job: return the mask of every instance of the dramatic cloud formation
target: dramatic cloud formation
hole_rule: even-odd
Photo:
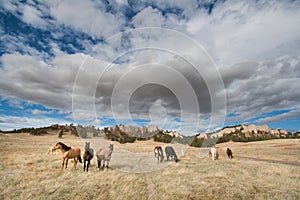
[[[142,125],[154,123],[165,129],[176,129],[186,134],[192,134],[198,131],[208,131],[222,126],[243,123],[269,124],[298,131],[299,127],[289,127],[288,123],[279,123],[288,118],[300,120],[300,93],[297,88],[300,84],[300,1],[188,1],[138,1],[130,0],[122,2],[116,1],[58,1],[43,2],[30,2],[26,3],[5,1],[0,3],[0,13],[1,17],[0,72],[1,112],[0,129],[8,129],[26,126],[38,126],[50,123],[63,123],[71,121],[86,124],[96,124],[102,127],[120,123],[128,123]]]

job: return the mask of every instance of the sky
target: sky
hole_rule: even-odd
[[[272,128],[279,128],[294,132],[300,129],[300,1],[276,1],[272,0],[242,1],[193,0],[183,1],[169,0],[165,1],[121,0],[106,0],[100,1],[82,0],[50,1],[0,1],[0,130],[9,130],[27,127],[48,126],[52,124],[75,124],[92,125],[101,128],[118,124],[128,124],[140,126],[156,125],[164,130],[176,130],[185,135],[207,132],[226,126],[241,124],[267,125]]]

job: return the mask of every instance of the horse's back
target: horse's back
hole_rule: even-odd
[[[98,156],[104,155],[103,154],[103,148],[99,148],[99,149],[96,154]]]
[[[98,160],[110,160],[111,158],[112,150],[108,149],[106,149],[100,148],[97,152],[97,153],[96,155]]]
[[[217,150],[216,148],[211,148],[210,150],[212,154],[216,154]]]
[[[174,148],[172,146],[168,146],[165,148],[165,152],[170,155],[175,155],[176,154]]]
[[[103,159],[106,157],[107,153],[107,149],[99,148],[99,150],[98,150],[96,155],[98,160]]]
[[[67,157],[70,158],[74,158],[80,156],[81,152],[80,148],[74,148],[70,149],[70,150],[66,152]]]

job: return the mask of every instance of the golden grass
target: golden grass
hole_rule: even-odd
[[[73,136],[64,136],[64,139],[58,139],[56,135],[34,136],[27,134],[0,134],[0,199],[300,199],[300,168],[299,164],[300,146],[300,140],[276,140],[248,143],[235,143],[231,142],[217,145],[221,153],[219,161],[212,161],[206,156],[201,158],[200,149],[191,147],[186,149],[185,156],[180,158],[180,162],[165,162],[159,165],[152,152],[155,145],[167,146],[166,144],[149,141],[142,141],[131,144],[120,144],[116,143],[112,159],[110,164],[112,168],[100,172],[96,167],[96,159],[94,158],[89,172],[83,172],[83,165],[79,164],[77,170],[73,169],[73,164],[70,160],[67,169],[61,170],[61,155],[46,155],[49,147],[59,141],[74,147],[79,147],[83,150],[83,141]],[[92,146],[96,151],[101,146],[105,146],[111,141],[105,141],[101,138],[94,139],[90,138]],[[230,161],[226,158],[225,151],[226,147],[230,147],[236,157]],[[124,156],[134,154],[142,161],[132,164],[131,160]],[[138,171],[134,173],[125,172],[129,166]],[[149,164],[149,173],[137,173],[142,171]],[[178,156],[181,147],[174,145]],[[138,157],[139,153],[145,156],[145,161]],[[284,163],[267,162],[272,161],[284,161]],[[249,157],[264,160],[247,159]],[[134,165],[139,165],[143,165],[135,168]],[[247,158],[237,157],[242,155]]]

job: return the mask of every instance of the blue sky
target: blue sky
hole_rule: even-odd
[[[87,0],[63,1],[1,1],[0,6],[0,130],[11,130],[16,128],[46,126],[56,123],[92,124],[98,127],[110,126],[116,124],[127,124],[144,125],[157,124],[160,128],[176,130],[187,135],[213,130],[227,125],[246,124],[267,124],[272,128],[281,128],[292,132],[300,130],[300,43],[300,1],[208,1],[156,1],[118,0],[96,1]]]

